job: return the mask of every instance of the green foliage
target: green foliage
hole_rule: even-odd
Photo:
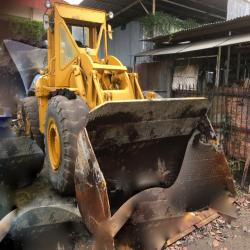
[[[35,44],[40,41],[45,31],[44,32],[43,24],[42,22],[34,21],[25,18],[19,17],[11,17],[9,20],[9,29],[11,33],[11,38],[15,40],[19,40],[28,42],[32,44]]]
[[[197,27],[199,25],[195,20],[191,19],[186,20],[182,20],[174,16],[160,12],[156,12],[155,15],[151,14],[143,17],[139,19],[140,22],[143,26],[146,36],[154,36],[155,34],[160,35],[168,35],[181,30],[191,28]]]

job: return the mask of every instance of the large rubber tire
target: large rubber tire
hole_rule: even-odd
[[[38,106],[38,102],[36,97],[34,96],[29,96],[31,97],[27,97],[22,100],[22,116],[24,123],[26,122],[26,119],[28,119],[30,124],[30,137],[34,140],[35,140],[39,147],[44,151],[44,137],[41,133],[39,129],[39,121]],[[25,124],[23,125],[26,126]]]
[[[56,96],[51,98],[48,105],[46,114],[45,129],[45,143],[46,165],[48,168],[50,179],[53,186],[60,194],[67,195],[73,195],[75,192],[74,182],[75,164],[77,156],[77,138],[79,133],[86,125],[88,112],[89,112],[87,107],[83,100],[78,97],[76,99],[70,100],[63,96]],[[56,126],[57,131],[56,131],[59,135],[60,145],[59,162],[56,170],[50,155],[51,151],[52,153],[49,138],[51,137],[50,124],[51,121],[53,121],[53,126]]]

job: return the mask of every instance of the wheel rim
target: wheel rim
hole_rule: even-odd
[[[54,120],[55,119],[50,118],[48,123],[47,138],[48,151],[50,162],[51,168],[55,171],[57,171],[59,167],[60,159],[60,138],[57,126]]]

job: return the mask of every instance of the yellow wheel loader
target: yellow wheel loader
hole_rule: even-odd
[[[217,216],[216,211],[230,216],[234,215],[229,197],[235,194],[233,181],[224,155],[217,142],[215,134],[207,117],[208,101],[204,98],[175,98],[171,99],[155,98],[155,93],[147,93],[144,98],[136,73],[129,73],[126,67],[116,58],[108,54],[108,39],[113,37],[111,28],[106,22],[107,14],[103,11],[56,3],[44,14],[44,22],[47,30],[48,48],[48,66],[41,71],[41,76],[34,85],[35,97],[27,97],[24,109],[29,111],[26,121],[28,131],[33,132],[33,138],[42,146],[40,138],[44,136],[45,164],[48,169],[51,183],[58,192],[65,195],[76,194],[79,209],[85,224],[94,237],[96,249],[115,249],[115,238],[119,244],[134,249],[159,249],[177,240],[182,236],[207,223]],[[36,99],[36,104],[29,98]]]

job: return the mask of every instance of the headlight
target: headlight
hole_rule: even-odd
[[[113,19],[114,17],[114,13],[111,11],[109,11],[108,14],[109,19]]]

